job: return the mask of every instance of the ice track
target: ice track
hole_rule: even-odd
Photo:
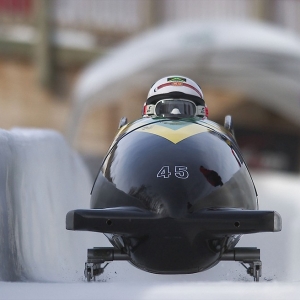
[[[43,289],[50,282],[56,282],[57,294],[53,291],[53,299],[80,299],[80,293],[70,294],[70,291],[83,290],[96,291],[98,285],[102,285],[103,299],[112,299],[121,295],[115,287],[128,291],[128,295],[133,299],[149,299],[150,295],[166,295],[161,299],[175,299],[173,295],[181,296],[185,295],[182,289],[191,289],[198,298],[200,290],[205,291],[208,300],[208,293],[224,298],[222,291],[217,289],[217,283],[224,287],[224,280],[230,285],[234,282],[252,281],[241,265],[235,262],[222,262],[214,268],[205,272],[191,275],[157,275],[146,273],[135,268],[126,262],[112,262],[96,284],[83,283],[83,270],[87,248],[95,246],[111,246],[102,234],[82,232],[73,232],[65,230],[65,215],[69,210],[89,207],[90,191],[93,181],[85,165],[77,153],[70,148],[60,134],[49,130],[15,129],[10,131],[0,131],[0,250],[0,299],[14,299],[9,297],[10,291],[14,291],[14,284],[4,282],[11,281],[24,281],[32,283],[17,284],[17,290],[11,295],[19,299],[26,299],[34,298],[35,292],[30,288],[33,282],[44,282],[33,289]],[[300,189],[300,176],[266,173],[253,175],[258,190],[261,209],[275,209],[281,214],[283,221],[283,230],[279,233],[267,233],[244,236],[238,246],[252,246],[260,248],[263,265],[263,284],[270,284],[274,287],[260,287],[262,294],[277,291],[275,297],[288,293],[297,294],[299,290],[292,283],[300,280],[300,262],[299,258],[300,234],[300,206],[299,201]],[[28,289],[32,291],[27,298],[21,293]],[[49,295],[44,298],[38,293],[36,299],[52,299]],[[233,288],[238,291],[244,289],[244,285]],[[152,291],[143,296],[146,289]],[[231,299],[238,299],[231,294]],[[58,296],[60,290],[63,294]],[[16,297],[20,292],[20,298]],[[66,282],[70,284],[61,285]]]

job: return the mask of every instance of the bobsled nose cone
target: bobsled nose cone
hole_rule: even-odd
[[[171,218],[183,218],[187,215],[188,211],[188,210],[187,206],[181,204],[180,206],[179,202],[176,206],[176,203],[173,203],[173,205],[170,205],[166,207],[166,215]]]

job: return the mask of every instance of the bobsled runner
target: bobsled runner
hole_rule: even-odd
[[[88,281],[103,273],[107,263],[116,260],[126,260],[138,268],[149,272],[161,274],[184,274],[204,271],[225,260],[238,261],[246,267],[248,274],[258,281],[261,276],[262,268],[259,249],[252,247],[240,248],[236,246],[242,235],[263,232],[275,232],[281,230],[281,217],[276,211],[258,211],[258,201],[255,187],[248,169],[235,140],[230,116],[226,116],[224,127],[209,120],[196,118],[178,119],[153,117],[141,119],[129,124],[122,120],[121,127],[102,164],[91,193],[91,208],[69,211],[66,217],[66,226],[68,230],[103,232],[113,247],[97,247],[89,250],[85,269],[85,275]]]

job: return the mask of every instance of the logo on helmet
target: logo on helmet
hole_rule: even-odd
[[[170,77],[166,79],[168,80],[166,81],[179,82],[186,82],[186,79],[181,77]]]

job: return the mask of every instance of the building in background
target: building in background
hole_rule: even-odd
[[[141,0],[0,0],[0,127],[6,129],[17,126],[53,128],[65,133],[73,106],[73,90],[78,77],[87,65],[129,39],[157,26],[180,21],[254,20],[267,22],[286,29],[300,35],[300,2],[296,0]],[[251,167],[295,171],[299,172],[299,126],[290,120],[288,116],[267,108],[233,88],[228,89],[205,83],[202,87],[210,107],[210,118],[222,124],[225,114],[231,114],[235,123],[237,139]],[[87,155],[103,156],[117,129],[119,118],[124,115],[128,116],[130,121],[140,117],[140,109],[149,90],[137,88],[130,90],[116,101],[97,106],[87,113],[81,124],[76,145],[77,149]],[[274,57],[269,57],[271,69]]]

